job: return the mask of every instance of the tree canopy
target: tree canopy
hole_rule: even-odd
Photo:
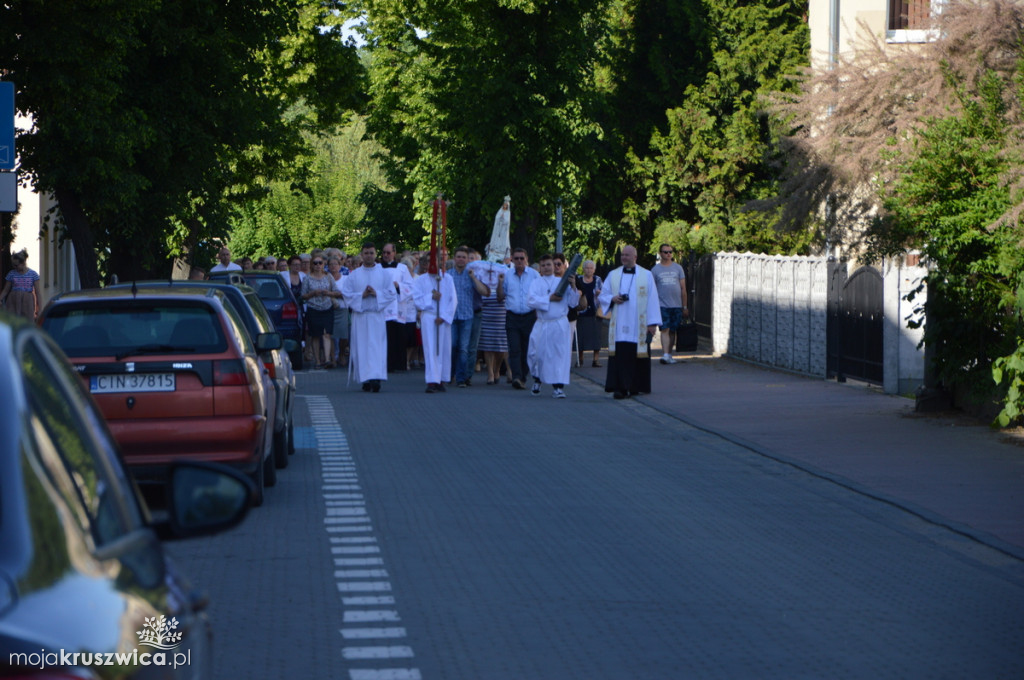
[[[289,177],[270,181],[266,192],[256,200],[241,201],[233,208],[230,218],[232,251],[238,254],[288,256],[320,247],[357,248],[365,239],[393,239],[392,233],[383,234],[365,230],[364,207],[367,202],[364,193],[372,190],[383,191],[387,185],[382,170],[373,155],[377,147],[363,139],[366,126],[361,118],[357,118],[328,136],[315,135],[310,141],[311,155],[303,157],[303,174],[309,177],[300,188]]]
[[[371,55],[371,102],[367,129],[388,151],[392,184],[410,186],[414,212],[425,226],[430,201],[439,190],[454,202],[448,213],[454,238],[480,244],[489,237],[492,217],[505,194],[513,196],[513,245],[534,246],[544,221],[549,223],[558,198],[576,196],[591,162],[590,145],[598,139],[601,130],[593,121],[593,65],[596,44],[605,30],[601,0],[432,3],[362,1],[360,5],[367,17],[365,29]]]
[[[477,244],[486,242],[491,216],[505,194],[513,196],[513,245],[550,247],[554,240],[553,215],[560,199],[567,215],[566,242],[576,249],[607,252],[623,242],[649,247],[657,223],[686,221],[719,229],[715,246],[734,242],[770,244],[769,227],[741,213],[738,206],[771,190],[774,175],[770,165],[781,126],[763,110],[769,91],[794,87],[787,78],[808,64],[804,3],[784,0],[753,4],[734,0],[602,0],[435,3],[362,1],[371,78],[368,132],[387,149],[386,165],[395,196],[412,197],[412,212],[424,225],[430,199],[440,190],[455,202],[450,211],[456,237]]]
[[[101,258],[109,271],[126,276],[166,271],[166,258],[176,249],[193,247],[209,237],[226,235],[225,199],[258,185],[260,178],[271,177],[302,151],[302,128],[331,126],[359,101],[361,71],[353,48],[337,39],[340,3],[278,0],[225,3],[214,0],[145,0],[127,3],[105,0],[11,0],[0,7],[0,66],[17,87],[19,109],[33,116],[34,127],[19,137],[20,170],[39,190],[52,192],[59,201],[64,228],[74,244],[83,286],[99,285]],[[286,124],[282,113],[299,98],[311,104],[313,115],[298,124]]]
[[[643,189],[638,201],[627,206],[627,219],[639,227],[661,225],[664,233],[672,233],[681,222],[687,243],[676,243],[703,252],[734,249],[762,252],[800,252],[807,246],[808,235],[779,236],[774,229],[775,215],[767,211],[743,211],[743,207],[754,200],[767,198],[778,193],[778,164],[782,157],[778,139],[789,130],[783,118],[769,113],[769,99],[781,92],[797,92],[799,81],[793,77],[808,65],[809,35],[805,21],[806,4],[784,0],[756,3],[722,0],[706,3],[709,59],[700,82],[688,86],[680,102],[667,111],[667,124],[652,134],[650,154],[633,156],[632,178]]]
[[[19,108],[34,115],[36,127],[22,138],[22,172],[60,201],[63,225],[76,247],[84,285],[98,284],[100,268],[125,275],[163,271],[169,255],[193,256],[229,230],[237,248],[295,249],[329,241],[348,246],[363,237],[423,245],[431,198],[440,190],[453,203],[449,211],[452,239],[482,245],[488,238],[494,212],[507,193],[513,201],[512,242],[534,250],[553,246],[555,205],[566,208],[566,247],[605,257],[625,242],[647,249],[659,229],[668,228],[697,248],[744,243],[772,246],[766,221],[740,212],[742,202],[769,192],[778,120],[762,110],[767,91],[790,86],[787,77],[807,62],[802,2],[721,0],[465,0],[459,2],[263,0],[227,4],[210,0],[141,0],[128,6],[108,0],[12,0],[0,10],[7,31],[0,38],[0,63],[19,88]],[[366,149],[356,164],[337,164],[338,141],[318,140],[324,135],[352,140],[346,117],[365,108]],[[360,15],[365,45],[359,50],[339,39],[341,22]],[[795,237],[784,249],[798,249],[804,240]]]

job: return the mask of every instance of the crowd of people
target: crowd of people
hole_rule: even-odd
[[[284,258],[271,257],[231,259],[229,248],[221,247],[211,271],[278,271],[306,312],[304,358],[319,369],[348,368],[365,391],[378,392],[389,374],[423,367],[427,393],[445,392],[447,384],[470,388],[476,371],[486,371],[486,385],[497,385],[504,379],[514,388],[540,394],[543,383],[551,386],[554,398],[565,398],[574,347],[582,366],[587,352],[592,352],[592,366],[601,368],[600,351],[608,347],[606,389],[619,399],[650,391],[650,344],[656,330],[661,328],[662,364],[676,363],[671,353],[678,327],[688,315],[684,269],[673,261],[673,247],[663,243],[659,248],[659,261],[650,271],[636,264],[637,252],[631,245],[622,248],[621,265],[602,280],[592,259],[582,263],[582,273],[568,277],[560,289],[568,264],[562,253],[544,255],[531,267],[525,249],[517,248],[501,263],[483,262],[478,252],[466,246],[457,247],[449,262],[446,253],[439,254],[441,275],[429,274],[429,252],[398,251],[393,243],[384,244],[379,259],[375,245],[367,242],[355,256],[332,247]],[[12,254],[13,268],[5,277],[0,304],[10,312],[33,320],[40,311],[39,275],[28,267],[26,251]]]
[[[384,244],[379,256],[374,244],[366,242],[355,256],[332,247],[286,258],[231,259],[230,251],[223,247],[211,272],[236,269],[278,271],[306,311],[305,359],[318,369],[345,368],[366,392],[378,392],[389,374],[423,367],[427,393],[446,392],[446,385],[471,388],[476,371],[487,372],[486,385],[497,385],[504,379],[513,388],[539,395],[548,384],[555,399],[565,398],[574,350],[581,365],[590,351],[592,367],[602,367],[600,352],[608,347],[606,390],[619,399],[651,391],[650,345],[654,334],[660,327],[663,351],[661,364],[676,363],[671,354],[675,331],[688,313],[684,272],[666,243],[659,248],[659,263],[651,270],[636,265],[637,250],[629,245],[622,249],[620,266],[601,279],[592,260],[582,262],[581,274],[565,277],[568,262],[562,253],[544,255],[531,267],[526,250],[517,247],[503,263],[485,262],[474,248],[458,246],[449,261],[446,253],[439,253],[440,274],[429,274],[430,253],[407,251],[400,254],[393,243]]]

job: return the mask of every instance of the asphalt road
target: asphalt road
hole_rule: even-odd
[[[437,395],[423,394],[422,373],[396,375],[379,394],[362,393],[337,371],[300,374],[296,456],[244,525],[225,535],[171,545],[182,569],[210,594],[215,638],[215,677],[492,680],[682,678],[1014,678],[1024,676],[1024,562],[893,506],[764,456],[633,401],[616,402],[591,383],[572,383],[564,401],[485,384]]]

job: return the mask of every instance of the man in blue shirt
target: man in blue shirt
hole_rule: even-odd
[[[475,364],[475,356],[470,357],[470,350],[473,331],[476,316],[480,314],[482,309],[482,296],[490,293],[489,288],[477,279],[474,273],[467,267],[469,260],[469,249],[465,246],[460,246],[455,250],[454,265],[450,273],[456,289],[457,307],[452,326],[452,345],[454,357],[453,364],[455,368],[455,381],[458,387],[470,387]]]
[[[512,255],[513,266],[497,289],[498,300],[504,300],[506,308],[506,331],[508,346],[508,362],[513,378],[512,384],[515,389],[524,389],[526,377],[529,373],[527,363],[529,340],[536,317],[536,311],[529,306],[528,299],[531,285],[539,276],[538,272],[528,266],[527,254],[523,248],[515,248]]]

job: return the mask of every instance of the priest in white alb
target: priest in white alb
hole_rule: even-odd
[[[363,391],[379,392],[382,380],[387,380],[387,354],[386,309],[397,297],[391,273],[376,262],[376,249],[373,243],[365,243],[361,250],[361,265],[343,278],[342,292],[351,312],[349,375],[361,382]]]
[[[456,289],[451,276],[444,274],[443,262],[439,262],[439,274],[424,273],[412,279],[412,294],[417,309],[421,312],[420,323],[425,369],[426,393],[446,392],[444,384],[451,377],[452,336],[451,325],[455,315],[457,306]],[[430,254],[422,256],[422,265],[425,271],[429,263]]]
[[[598,298],[598,304],[604,314],[610,315],[609,330],[609,354],[605,391],[614,393],[614,398],[621,399],[634,395],[651,392],[651,366],[649,354],[649,343],[661,322],[661,315],[655,281],[650,271],[636,264],[637,256],[636,249],[631,246],[624,246],[621,253],[622,266],[610,272]]]
[[[574,285],[573,277],[569,277],[571,284],[560,297],[555,292],[566,266],[563,255],[543,255],[538,262],[540,277],[531,284],[528,299],[529,306],[536,311],[537,318],[530,335],[527,358],[529,369],[534,379],[532,394],[539,395],[541,382],[553,385],[553,398],[565,398],[564,385],[569,383],[571,372],[572,338],[568,317],[568,309],[578,305],[580,296]],[[560,265],[559,275],[555,275],[556,270],[555,257]]]

